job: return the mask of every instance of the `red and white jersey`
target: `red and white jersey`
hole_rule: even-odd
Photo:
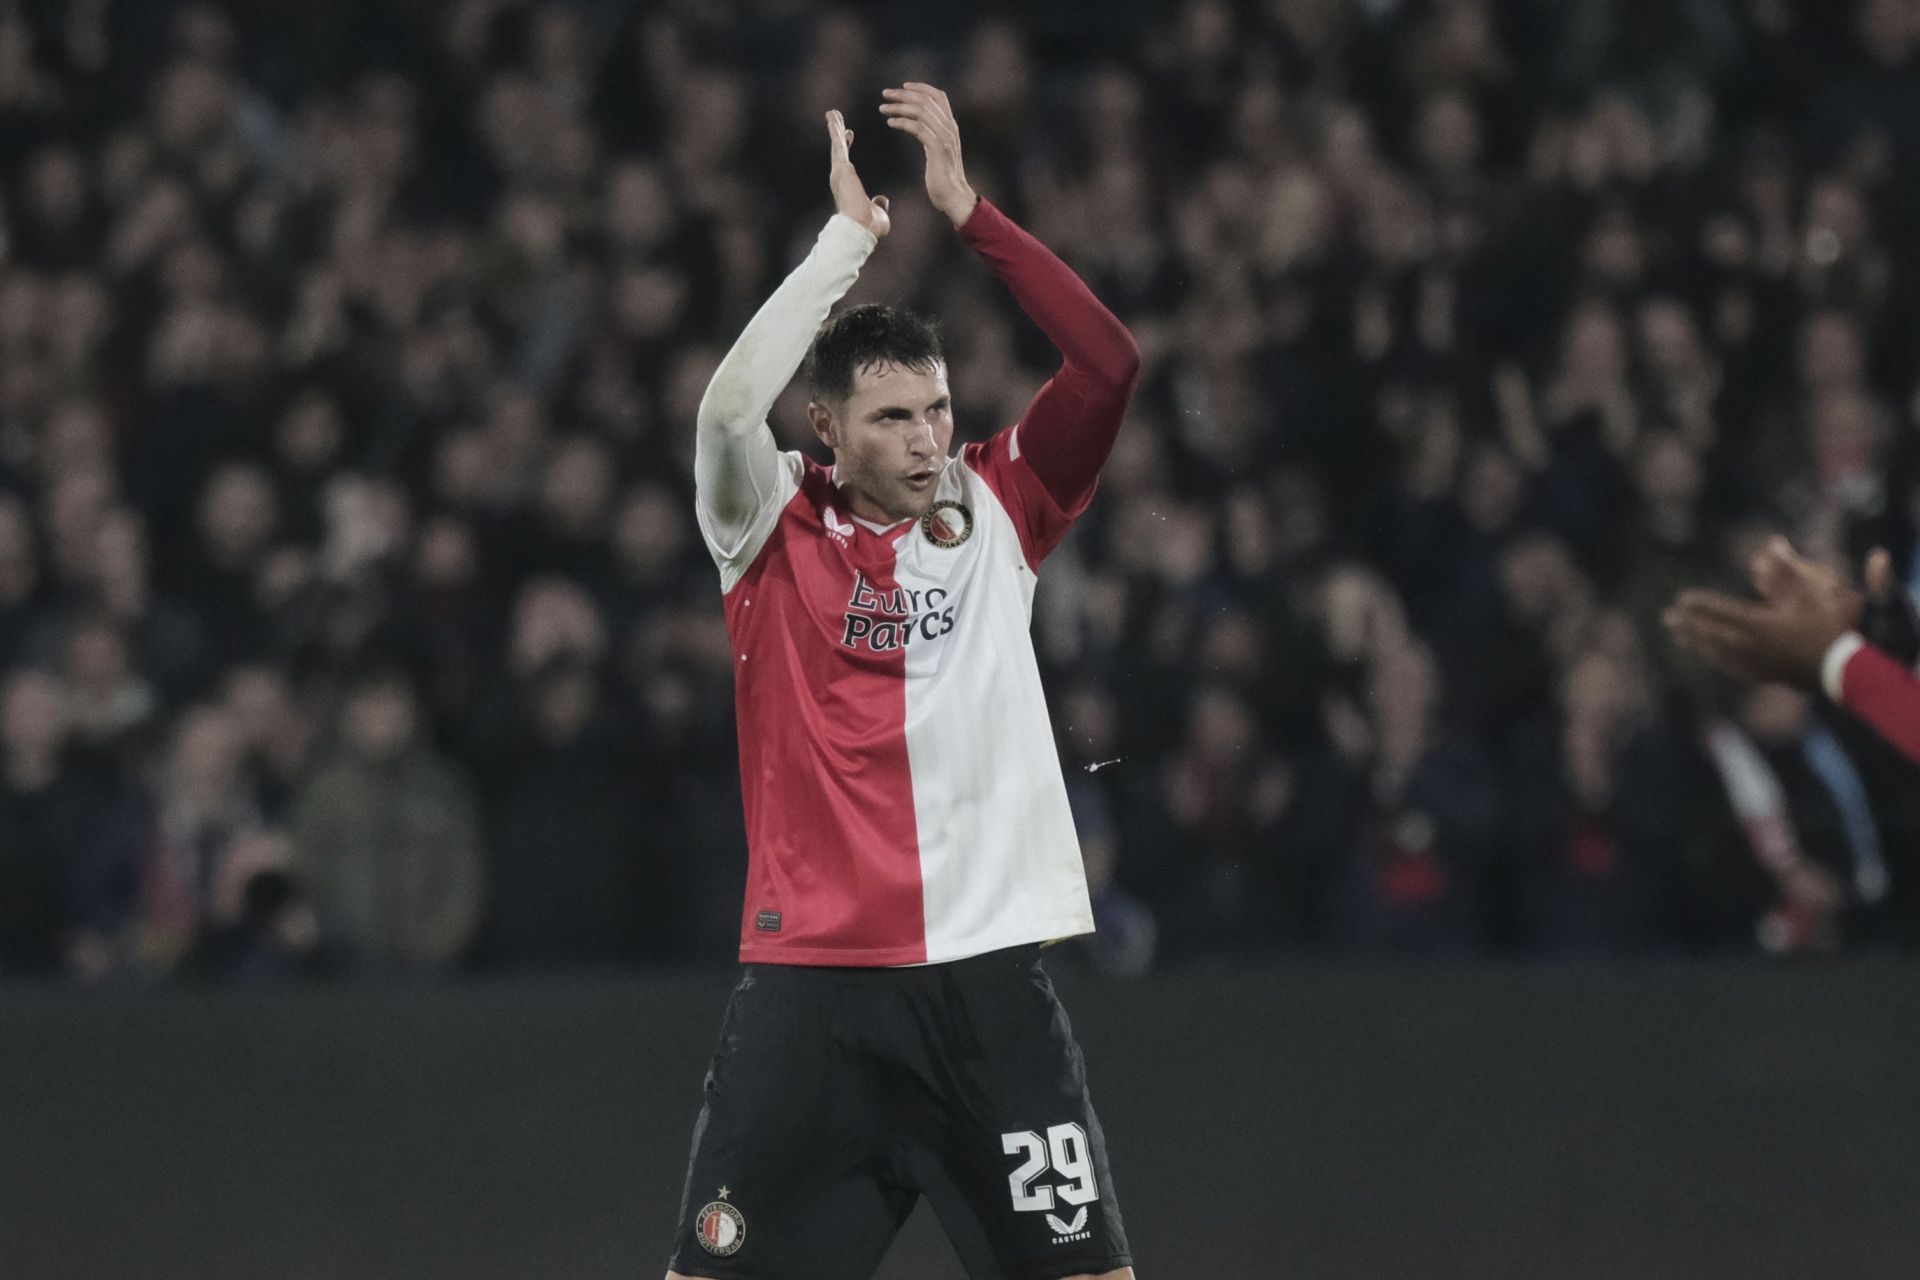
[[[1093,930],[1086,881],[1029,630],[1037,571],[1092,494],[1092,478],[1056,476],[1051,489],[1020,449],[1036,415],[958,453],[944,468],[927,518],[879,529],[855,517],[828,467],[774,447],[762,416],[796,368],[815,330],[874,246],[862,228],[836,217],[811,254],[751,324],[708,392],[697,469],[700,525],[720,570],[733,657],[749,855],[740,958],[750,962],[882,967],[947,961],[1022,943],[1076,935]],[[1065,417],[1099,418],[1080,459],[1096,474],[1119,420],[1107,388],[1078,380],[1116,382],[1122,409],[1133,381],[1129,338],[1107,369],[1063,369],[1052,405]],[[984,236],[1017,234],[1016,259],[1039,246],[984,203],[962,233],[998,267]]]

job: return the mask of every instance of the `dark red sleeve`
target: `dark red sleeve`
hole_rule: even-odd
[[[1840,705],[1864,721],[1910,760],[1920,764],[1920,680],[1894,659],[1872,645],[1864,645],[1847,661],[1840,678]]]
[[[967,444],[961,453],[966,465],[984,480],[1014,523],[1028,567],[1037,573],[1042,562],[1065,535],[1085,504],[1084,498],[1077,509],[1062,508],[1033,469],[1013,453],[1015,434],[1013,427],[996,433],[988,441]]]
[[[1130,333],[1065,263],[983,198],[960,229],[961,237],[1004,281],[1025,313],[1039,326],[1063,357],[1062,366],[1037,394],[1015,427],[1006,451],[1009,461],[1025,464],[1070,523],[1086,507],[1115,440],[1138,377],[1141,353]]]

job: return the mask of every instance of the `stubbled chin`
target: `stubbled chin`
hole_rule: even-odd
[[[938,477],[922,492],[917,492],[902,481],[893,480],[874,485],[865,491],[870,502],[884,510],[888,523],[921,518],[934,503],[938,489]]]

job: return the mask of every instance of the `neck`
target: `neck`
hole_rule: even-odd
[[[889,525],[901,522],[909,517],[892,514],[884,510],[866,495],[858,490],[848,489],[849,509],[853,515],[874,524]]]
[[[893,525],[911,517],[887,511],[862,489],[843,480],[844,469],[836,462],[833,479],[845,497],[851,514],[870,523],[882,525]]]

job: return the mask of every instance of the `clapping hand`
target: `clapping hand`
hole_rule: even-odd
[[[837,212],[865,226],[877,238],[884,238],[890,229],[887,197],[869,197],[850,157],[850,148],[855,133],[845,125],[841,112],[833,110],[826,113],[830,142],[830,187]]]
[[[925,181],[930,200],[957,228],[967,220],[979,200],[965,176],[958,125],[945,92],[922,82],[908,82],[901,87],[883,90],[886,101],[880,108],[890,127],[909,133],[921,142],[926,154]]]

